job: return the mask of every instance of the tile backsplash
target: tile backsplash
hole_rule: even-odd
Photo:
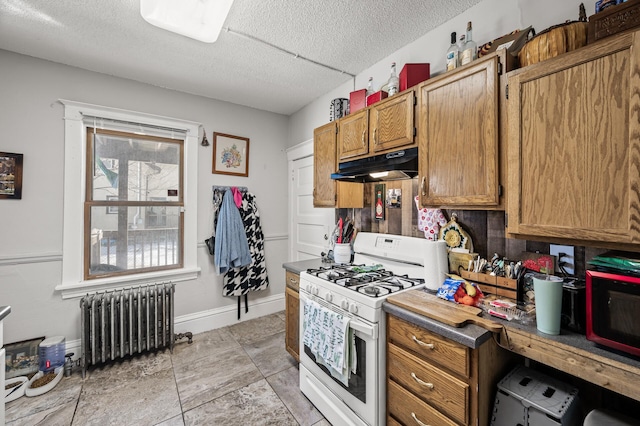
[[[495,252],[500,256],[512,259],[519,259],[522,252],[536,252],[548,254],[550,244],[545,242],[510,238],[506,238],[504,212],[498,211],[446,209],[442,212],[448,220],[454,212],[458,215],[457,223],[469,233],[474,245],[474,251],[486,258],[491,258]],[[386,190],[391,189],[400,189],[402,194],[400,208],[386,208],[385,220],[381,221],[375,219],[374,205],[375,201],[374,194],[375,183],[365,183],[364,209],[337,209],[335,215],[344,217],[348,216],[353,218],[359,231],[384,233],[420,237],[424,237],[423,232],[418,229],[417,209],[413,198],[418,194],[418,179],[383,182]],[[575,270],[576,276],[584,278],[587,262],[595,256],[607,251],[607,249],[581,246],[574,246]]]

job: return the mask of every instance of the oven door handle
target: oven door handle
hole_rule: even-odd
[[[349,327],[366,335],[373,338],[377,338],[378,334],[378,324],[369,325],[365,324],[353,319],[351,319],[349,323]]]

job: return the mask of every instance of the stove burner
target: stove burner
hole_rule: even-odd
[[[380,293],[380,289],[378,287],[372,286],[366,286],[365,288],[364,286],[364,291],[367,295],[368,294],[375,296],[379,294]]]

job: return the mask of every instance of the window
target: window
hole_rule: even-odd
[[[85,249],[84,278],[88,279],[158,270],[180,268],[183,263],[182,251],[183,197],[182,178],[183,160],[182,156],[184,139],[171,139],[87,127],[87,165],[85,207],[85,221],[84,241]]]
[[[89,290],[103,290],[153,282],[190,280],[197,278],[197,175],[198,123],[135,112],[61,100],[65,107],[65,171],[62,281],[56,288],[64,298],[83,296]]]

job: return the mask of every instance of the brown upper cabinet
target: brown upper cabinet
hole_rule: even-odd
[[[341,162],[392,151],[397,149],[415,146],[415,112],[416,96],[413,88],[374,104],[365,109],[340,119],[338,133],[338,161]]]
[[[505,209],[500,196],[501,172],[499,159],[501,155],[500,136],[500,92],[502,67],[500,57],[504,58],[504,51],[488,55],[458,69],[444,74],[423,83],[418,87],[419,97],[418,134],[419,146],[420,196],[422,206],[442,206],[491,209]]]
[[[314,178],[313,201],[314,207],[334,207],[336,202],[336,193],[335,182],[329,176],[337,170],[336,151],[336,140],[337,124],[335,121],[314,129]]]
[[[509,180],[507,232],[512,235],[569,239],[584,241],[639,244],[640,237],[640,31],[612,37],[564,55],[522,69],[508,76],[509,88],[508,112],[509,116],[508,174]]]
[[[362,208],[364,205],[364,185],[361,183],[349,182],[337,182],[331,179],[331,174],[336,172],[337,168],[336,153],[336,144],[337,124],[335,121],[314,129],[314,178],[313,201],[314,207],[349,208]]]

